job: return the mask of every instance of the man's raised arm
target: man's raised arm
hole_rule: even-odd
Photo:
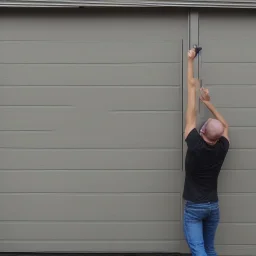
[[[196,106],[196,87],[198,84],[198,80],[194,78],[193,64],[196,54],[195,49],[191,49],[188,53],[188,66],[187,77],[188,95],[187,104],[186,119],[186,123],[184,135],[185,139],[186,139],[191,130],[193,130],[196,126],[196,119],[197,115]]]
[[[228,136],[229,126],[227,122],[224,117],[220,114],[212,103],[211,103],[208,89],[202,88],[200,89],[201,93],[201,97],[200,98],[201,100],[211,112],[215,118],[221,122],[224,128],[223,136],[228,140],[229,140],[229,134]]]

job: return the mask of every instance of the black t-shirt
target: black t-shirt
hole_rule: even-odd
[[[229,148],[229,142],[223,135],[215,145],[210,145],[206,143],[195,128],[189,133],[186,139],[187,147],[187,152],[185,160],[185,167],[186,175],[184,187],[183,198],[186,200],[196,203],[216,202],[218,201],[217,188],[217,182],[219,174]]]

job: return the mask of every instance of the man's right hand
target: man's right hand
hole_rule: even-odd
[[[228,131],[228,124],[226,120],[224,118],[217,110],[211,102],[210,99],[209,90],[205,88],[202,87],[200,90],[201,96],[200,94],[200,99],[206,106],[217,120],[218,120],[222,123],[224,127],[224,131],[223,136],[228,140],[229,140]]]
[[[200,87],[200,99],[203,103],[210,102],[210,98],[209,91],[207,88],[202,87],[201,89]]]
[[[192,60],[190,61],[194,60],[195,56],[196,58],[196,53],[194,48],[193,48],[189,50],[188,53],[188,60]]]

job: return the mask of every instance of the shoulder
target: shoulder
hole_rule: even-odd
[[[202,138],[196,128],[192,129],[185,139],[185,143],[186,142],[189,149],[193,149],[199,146],[201,141],[202,141]]]
[[[220,141],[221,144],[225,151],[228,151],[230,144],[229,140],[223,136],[222,136],[219,141]]]

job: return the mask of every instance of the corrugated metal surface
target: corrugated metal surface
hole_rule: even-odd
[[[67,7],[90,6],[97,6],[101,7],[107,6],[111,7],[120,6],[126,7],[127,6],[133,7],[162,6],[190,7],[211,7],[226,8],[224,7],[233,8],[256,8],[256,1],[248,1],[232,0],[234,1],[226,0],[219,1],[213,0],[201,0],[203,1],[195,0],[158,0],[98,0],[62,0],[58,1],[46,0],[0,0],[0,7]]]

